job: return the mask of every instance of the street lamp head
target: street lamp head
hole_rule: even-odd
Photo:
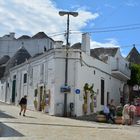
[[[78,12],[70,12],[70,16],[71,15],[75,17],[79,16],[78,15]]]
[[[62,16],[67,15],[71,15],[75,17],[79,16],[78,15],[78,12],[71,12],[63,11],[59,11],[59,15]]]
[[[63,15],[67,14],[63,11],[59,11],[59,15],[61,16],[65,16]]]

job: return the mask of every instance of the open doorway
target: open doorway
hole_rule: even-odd
[[[39,89],[39,111],[42,111],[43,109],[42,102],[43,104],[43,86],[40,86]]]
[[[16,75],[14,75],[12,85],[12,97],[11,102],[14,103],[15,103],[16,90]]]

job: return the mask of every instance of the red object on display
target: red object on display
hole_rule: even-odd
[[[138,99],[135,99],[136,112],[136,115],[139,116],[140,116],[140,98],[136,98]]]
[[[140,116],[140,106],[136,106],[136,115],[139,116]]]

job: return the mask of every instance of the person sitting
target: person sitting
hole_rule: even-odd
[[[110,120],[114,123],[115,122],[113,118],[111,117],[110,110],[110,105],[108,104],[104,106],[103,112],[106,117],[107,122],[111,121]]]
[[[110,113],[114,118],[116,114],[116,107],[114,101],[114,99],[111,99],[110,104]]]

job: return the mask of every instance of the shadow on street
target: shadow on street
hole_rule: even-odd
[[[5,113],[3,112],[5,111],[0,111],[0,118],[9,118],[13,119],[11,118],[15,119],[16,118],[12,116]]]
[[[103,126],[96,127],[92,126],[87,126],[73,125],[60,124],[56,124],[44,123],[37,123],[27,122],[29,123],[25,122],[12,122],[4,121],[4,123],[14,123],[21,124],[34,125],[43,125],[41,126],[45,125],[52,126],[56,126],[60,127],[58,126],[62,127],[60,126],[66,127],[70,127],[83,128],[87,128],[91,129],[95,128],[104,129],[120,129],[116,127],[111,127],[105,126],[101,127]]]
[[[31,116],[26,116],[28,115],[24,116],[27,118],[32,118],[36,119],[38,118]]]
[[[23,135],[14,129],[2,123],[0,123],[0,137],[22,137],[25,135]]]

